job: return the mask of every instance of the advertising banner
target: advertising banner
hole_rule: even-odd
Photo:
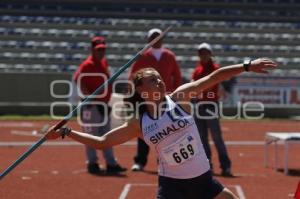
[[[244,103],[246,102],[255,101],[263,103],[267,107],[272,107],[276,106],[283,107],[300,107],[300,77],[267,76],[241,76],[236,79],[236,83],[233,89],[233,100],[235,104],[238,102]]]

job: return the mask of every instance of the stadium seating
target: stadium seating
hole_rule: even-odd
[[[170,0],[152,1],[147,0],[143,4],[126,1],[122,1],[123,7],[119,8],[108,3],[102,7],[96,6],[91,10],[83,4],[71,5],[72,0],[59,4],[51,3],[39,4],[29,1],[24,4],[17,0],[0,2],[0,10],[3,14],[0,18],[0,71],[20,70],[25,71],[72,71],[76,69],[78,64],[88,55],[90,46],[90,38],[96,35],[106,36],[108,45],[107,54],[109,64],[113,67],[118,67],[130,59],[137,51],[143,47],[146,41],[146,32],[149,28],[158,27],[162,28],[172,25],[173,29],[168,33],[165,39],[166,46],[176,53],[179,63],[183,70],[191,71],[198,59],[196,53],[197,44],[204,42],[211,43],[214,50],[215,58],[222,65],[234,64],[240,62],[246,57],[254,58],[263,56],[272,58],[279,62],[286,70],[300,70],[299,60],[300,46],[300,25],[299,20],[300,14],[296,9],[299,5],[298,1],[268,0],[246,0],[242,1],[232,0],[221,1],[217,0],[197,1],[174,0],[170,6]],[[257,3],[269,7],[268,11],[256,7]],[[244,6],[248,5],[252,8],[246,9]],[[156,6],[158,2],[160,6]]]
[[[253,21],[268,20],[270,21],[272,17],[277,16],[280,20],[295,19],[300,16],[298,10],[293,8],[293,4],[297,3],[297,1],[288,1],[278,0],[274,1],[260,0],[254,1],[250,0],[242,1],[229,0],[225,1],[191,1],[172,1],[171,5],[168,1],[152,1],[148,0],[141,3],[137,1],[121,1],[118,6],[115,6],[114,2],[108,2],[101,4],[91,1],[87,3],[80,2],[72,3],[72,1],[61,1],[58,5],[55,1],[42,4],[19,1],[14,0],[7,3],[0,3],[0,9],[7,10],[7,9],[17,11],[30,12],[36,14],[44,13],[48,16],[56,12],[60,15],[73,15],[77,13],[88,16],[95,16],[99,17],[104,15],[108,16],[118,13],[119,16],[139,16],[142,12],[144,17],[149,17],[153,18],[153,14],[160,14],[160,17],[167,18],[175,18],[179,16],[186,19],[196,19],[200,17],[205,18],[206,16],[213,17],[218,20],[222,19],[231,19],[234,17],[239,17],[243,19],[252,19]],[[265,9],[271,5],[272,5],[271,9]]]

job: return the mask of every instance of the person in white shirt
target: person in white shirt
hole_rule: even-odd
[[[176,60],[176,55],[168,48],[164,47],[163,43],[164,43],[163,39],[158,40],[153,46],[144,52],[138,60],[134,62],[129,73],[129,80],[131,80],[135,73],[139,70],[146,67],[151,67],[155,69],[160,75],[166,86],[166,92],[171,93],[182,84],[182,77],[181,73],[180,68]],[[135,171],[143,171],[145,166],[147,165],[148,157],[150,151],[149,146],[145,143],[143,139],[137,139],[137,151],[134,157],[134,163],[130,170]],[[154,28],[148,31],[147,35],[148,43],[150,43],[154,39],[159,36],[162,32],[160,29]],[[128,99],[124,99],[125,101]]]

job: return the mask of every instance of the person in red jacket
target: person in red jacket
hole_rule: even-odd
[[[171,93],[178,87],[182,84],[182,79],[180,69],[178,64],[174,53],[168,49],[163,47],[163,38],[157,42],[148,50],[132,65],[131,70],[129,74],[129,79],[132,79],[133,75],[139,70],[144,68],[151,67],[158,71],[160,75],[164,81],[166,85],[166,89],[167,93]],[[149,147],[142,139],[138,139],[137,146],[137,153],[134,159],[134,164],[132,167],[132,171],[142,171],[145,166],[147,162],[147,158],[149,151]],[[149,43],[155,38],[162,32],[160,29],[155,28],[148,31],[147,37]]]
[[[74,75],[74,80],[77,84],[80,89],[81,93],[85,96],[89,96],[101,85],[109,78],[109,74],[108,63],[105,57],[106,45],[104,38],[99,36],[93,38],[91,42],[91,55],[85,60],[83,62],[76,71]],[[112,92],[112,86],[108,86],[103,92],[99,94],[89,102],[82,106],[80,115],[82,130],[90,134],[98,136],[102,136],[111,129],[110,118],[110,107],[107,105],[110,100]],[[103,170],[99,167],[98,163],[98,159],[97,155],[96,150],[90,147],[86,147],[87,163],[87,169],[89,173],[98,175],[103,173]],[[107,167],[106,173],[111,173],[122,172],[126,170],[118,164],[114,156],[112,148],[107,149],[103,150],[103,154],[106,161]]]
[[[223,140],[222,135],[219,118],[219,108],[218,104],[219,98],[218,94],[219,92],[219,84],[217,84],[202,92],[200,96],[198,96],[196,101],[202,103],[196,103],[196,108],[195,121],[199,131],[206,154],[210,162],[212,168],[211,155],[212,157],[211,151],[209,146],[208,135],[208,128],[211,132],[211,135],[216,147],[219,158],[220,166],[222,170],[221,175],[226,176],[232,176],[231,169],[231,162],[228,155],[226,147]],[[196,66],[192,76],[192,80],[195,81],[208,75],[220,68],[218,64],[214,63],[212,59],[212,49],[210,45],[206,43],[203,43],[198,46],[198,51],[199,61]]]

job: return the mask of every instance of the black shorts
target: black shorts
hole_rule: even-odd
[[[217,180],[213,179],[211,171],[209,171],[196,178],[186,179],[177,179],[159,176],[159,183],[158,190],[157,199],[212,199],[218,195],[224,188]]]

